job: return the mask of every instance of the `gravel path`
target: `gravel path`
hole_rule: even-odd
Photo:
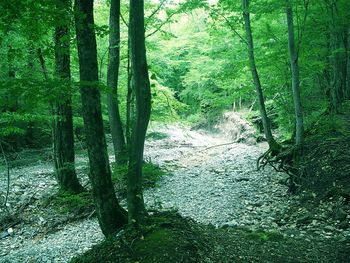
[[[192,131],[185,127],[178,125],[158,125],[150,128],[150,133],[161,135],[166,138],[157,140],[152,138],[147,141],[145,149],[145,159],[157,163],[172,174],[164,177],[158,188],[145,191],[145,200],[148,208],[164,209],[175,208],[182,214],[191,217],[200,223],[210,223],[217,226],[247,226],[270,229],[278,227],[274,222],[274,215],[288,205],[288,200],[286,194],[286,188],[278,183],[283,175],[277,174],[270,169],[257,172],[255,166],[255,159],[265,150],[263,145],[251,145],[232,143],[223,137],[211,135],[196,131]],[[39,213],[14,228],[14,235],[0,240],[0,262],[66,262],[74,256],[83,252],[103,239],[95,218],[67,224],[54,233],[41,234],[36,229],[40,228],[42,219]],[[53,174],[52,167],[49,162],[38,162],[26,167],[18,168],[12,171],[12,182],[10,199],[14,208],[16,200],[25,200],[32,196],[39,200],[44,196],[48,196],[57,190]],[[78,156],[78,167],[82,169],[86,166],[86,157]],[[4,194],[6,182],[3,175],[0,179],[0,195]],[[86,176],[80,174],[86,182]]]

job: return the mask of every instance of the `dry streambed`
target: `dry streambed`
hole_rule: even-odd
[[[255,160],[265,149],[263,145],[250,145],[242,143],[233,143],[222,135],[213,135],[197,131],[192,131],[187,127],[179,125],[159,125],[150,126],[150,137],[146,142],[145,159],[158,164],[168,171],[170,175],[163,178],[159,183],[159,187],[145,191],[145,200],[148,208],[160,210],[177,209],[183,216],[188,216],[201,223],[212,224],[218,227],[227,227],[246,226],[252,228],[280,231],[287,235],[306,235],[306,229],[297,228],[294,222],[277,226],[277,219],[289,206],[292,200],[286,193],[287,188],[278,182],[286,176],[278,174],[269,168],[256,172]],[[23,209],[25,217],[21,218],[21,222],[13,228],[13,235],[0,239],[0,262],[66,262],[72,257],[85,251],[103,239],[98,226],[96,217],[61,225],[53,231],[47,231],[47,227],[54,215],[47,219],[48,210],[38,210],[38,204],[57,190],[51,163],[47,161],[36,161],[28,166],[23,166],[12,170],[10,205],[9,209],[15,209],[25,204],[29,204]],[[85,155],[79,155],[77,159],[77,168],[83,183],[87,184],[86,172],[87,161]],[[2,176],[0,180],[0,194],[3,195],[7,180]],[[334,231],[320,230],[324,234],[334,235],[339,233]],[[339,234],[345,236],[350,234],[345,231]],[[320,228],[316,223],[315,228]]]

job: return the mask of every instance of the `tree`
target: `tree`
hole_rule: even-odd
[[[107,75],[107,85],[108,87],[107,100],[109,119],[111,132],[113,145],[114,147],[115,159],[117,163],[125,163],[127,159],[126,156],[126,150],[125,141],[122,122],[121,120],[118,103],[118,81],[120,58],[120,0],[111,0],[109,23],[109,59]]]
[[[131,136],[131,143],[129,153],[129,161],[127,187],[128,211],[128,215],[129,223],[138,225],[143,223],[145,214],[145,209],[142,191],[142,167],[144,146],[145,138],[151,112],[151,96],[150,85],[146,55],[144,17],[144,0],[130,0],[129,29],[130,53],[130,57],[132,77],[132,88],[135,95],[136,103],[136,110],[133,122]]]
[[[304,139],[304,129],[303,112],[302,108],[300,92],[299,73],[298,54],[296,48],[294,33],[293,13],[291,0],[286,0],[286,10],[288,30],[288,42],[289,48],[291,69],[292,79],[292,86],[294,106],[295,113],[296,125],[295,142],[297,146],[302,146]]]
[[[111,178],[111,174],[107,152],[106,142],[104,133],[100,99],[100,93],[98,83],[98,72],[96,39],[94,30],[93,5],[93,0],[75,0],[75,18],[78,50],[80,79],[80,90],[82,102],[84,123],[88,152],[90,167],[90,173],[89,173],[96,210],[100,226],[105,236],[111,236],[121,227],[126,223],[126,214],[119,204],[116,198]]]
[[[280,147],[275,140],[272,134],[269,119],[267,115],[265,106],[264,97],[259,76],[256,65],[255,61],[254,50],[253,38],[252,33],[250,19],[249,4],[249,0],[242,0],[243,9],[243,13],[246,35],[248,48],[248,52],[250,68],[253,79],[258,97],[259,108],[263,126],[265,136],[268,143],[270,149],[273,153],[277,152]]]
[[[57,5],[57,9],[62,15],[62,17],[55,29],[54,39],[55,41],[55,69],[56,77],[62,80],[64,89],[64,91],[59,94],[64,94],[57,101],[54,106],[53,140],[55,172],[58,183],[62,190],[77,193],[81,192],[83,188],[79,182],[76,174],[74,164],[75,160],[74,153],[74,141],[71,94],[71,86],[70,81],[71,77],[70,62],[70,30],[69,32],[70,18],[69,12],[71,5],[70,0],[58,0]]]

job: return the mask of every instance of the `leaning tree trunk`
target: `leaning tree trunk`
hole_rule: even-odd
[[[80,88],[83,110],[83,116],[88,152],[90,167],[90,173],[89,173],[96,210],[101,229],[105,236],[111,236],[121,227],[126,223],[126,214],[117,201],[112,183],[103,124],[100,100],[100,93],[98,85],[98,73],[97,54],[96,39],[94,30],[93,7],[93,0],[76,0],[75,5],[75,15],[80,75]]]
[[[121,164],[126,163],[127,159],[126,152],[125,140],[123,131],[123,127],[120,115],[118,101],[118,81],[120,58],[120,0],[111,0],[110,12],[109,25],[110,32],[109,33],[109,61],[107,75],[107,84],[108,88],[107,99],[109,118],[111,132],[114,149],[116,163]]]
[[[54,158],[55,170],[57,181],[61,190],[76,193],[83,191],[83,188],[79,182],[75,170],[74,134],[73,131],[73,119],[71,101],[71,88],[70,81],[71,77],[70,64],[70,31],[69,33],[70,18],[68,12],[70,8],[70,0],[59,0],[57,8],[61,11],[64,16],[60,25],[56,26],[54,38],[55,40],[55,69],[56,77],[60,78],[64,87],[62,94],[54,105],[53,138]]]
[[[128,192],[127,196],[128,202],[129,224],[136,225],[144,223],[145,210],[142,189],[142,168],[144,145],[147,128],[149,122],[151,111],[151,95],[147,64],[145,42],[144,15],[144,0],[130,0],[129,36],[130,40],[130,52],[132,79],[132,86],[136,100],[136,107],[135,118],[132,129],[129,161],[128,184],[127,188]]]
[[[249,5],[249,0],[242,0],[243,10],[243,16],[244,18],[246,35],[247,39],[248,51],[250,67],[256,90],[258,96],[259,108],[263,126],[265,136],[270,148],[273,153],[276,153],[280,147],[274,138],[271,131],[270,122],[268,117],[266,111],[263,93],[259,76],[256,66],[254,52],[254,48],[253,39],[250,20]]]
[[[286,0],[286,10],[288,30],[288,39],[290,58],[292,78],[292,86],[294,105],[295,110],[296,126],[296,135],[295,140],[297,146],[302,146],[304,139],[304,133],[303,114],[301,100],[299,82],[299,73],[298,56],[295,44],[294,30],[293,17],[292,5],[291,0]]]

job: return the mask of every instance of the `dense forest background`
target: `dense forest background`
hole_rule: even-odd
[[[258,110],[247,54],[247,45],[243,23],[241,2],[224,1],[212,6],[200,1],[190,1],[179,5],[167,3],[145,3],[145,23],[149,70],[152,81],[152,116],[153,120],[169,120],[181,117],[193,122],[215,123],[223,111],[235,107],[251,108]],[[51,114],[49,106],[62,89],[54,74],[54,51],[53,34],[54,28],[60,21],[61,16],[54,11],[55,2],[37,2],[32,5],[28,2],[21,2],[2,3],[1,46],[1,78],[2,138],[16,148],[26,146],[42,146],[44,138],[48,144],[51,136],[50,125]],[[348,96],[349,82],[348,44],[349,18],[347,1],[295,1],[293,5],[296,46],[300,71],[300,82],[306,130],[323,114],[331,108],[333,89],[336,94],[334,104],[338,104]],[[288,37],[285,10],[285,3],[263,2],[251,3],[253,37],[255,46],[255,58],[269,114],[284,139],[290,138],[294,125],[294,114],[288,44]],[[95,15],[100,83],[102,92],[106,84],[108,57],[108,22],[109,6],[104,2],[95,2]],[[121,42],[121,63],[119,79],[120,96],[118,96],[123,119],[126,111],[127,67],[127,3],[122,4]],[[71,60],[72,81],[75,86],[79,82],[77,49],[73,33],[71,39]],[[76,87],[73,91],[74,123],[75,130],[81,133],[82,121],[78,90]],[[104,119],[108,120],[105,102],[102,98]],[[37,55],[40,48],[41,56]]]
[[[350,2],[346,0],[277,0],[161,1],[77,0],[73,2],[69,0],[14,0],[0,1],[0,146],[7,183],[0,200],[4,203],[2,225],[5,230],[18,223],[13,217],[17,212],[8,204],[11,188],[10,170],[19,166],[21,153],[25,150],[47,151],[45,160],[52,163],[59,191],[58,197],[68,202],[83,199],[83,205],[94,203],[94,214],[104,235],[109,239],[127,225],[127,242],[141,238],[150,230],[146,226],[163,225],[170,220],[174,226],[203,237],[203,229],[177,215],[167,214],[150,217],[145,205],[143,193],[146,188],[155,185],[164,172],[161,168],[144,158],[145,140],[152,138],[162,139],[161,128],[146,132],[153,125],[180,123],[212,134],[230,133],[222,124],[229,119],[236,127],[230,142],[220,141],[219,147],[239,143],[255,143],[266,142],[267,148],[252,160],[257,169],[270,169],[286,175],[282,183],[290,196],[299,196],[303,207],[310,210],[328,200],[337,201],[333,217],[337,228],[348,230],[350,222],[349,213],[350,193],[348,155],[350,127]],[[89,165],[85,172],[89,178],[89,184],[83,184],[77,169],[75,156],[82,151],[88,155]],[[311,224],[315,218],[308,213],[297,220]],[[112,145],[113,158],[109,158],[107,148]],[[250,130],[249,141],[241,135]],[[348,235],[342,234],[343,241],[348,245]],[[133,258],[143,258],[142,252]],[[345,262],[342,255],[337,262]],[[201,239],[197,245],[204,248]],[[182,262],[175,253],[176,262]],[[208,149],[217,146],[208,144]]]

